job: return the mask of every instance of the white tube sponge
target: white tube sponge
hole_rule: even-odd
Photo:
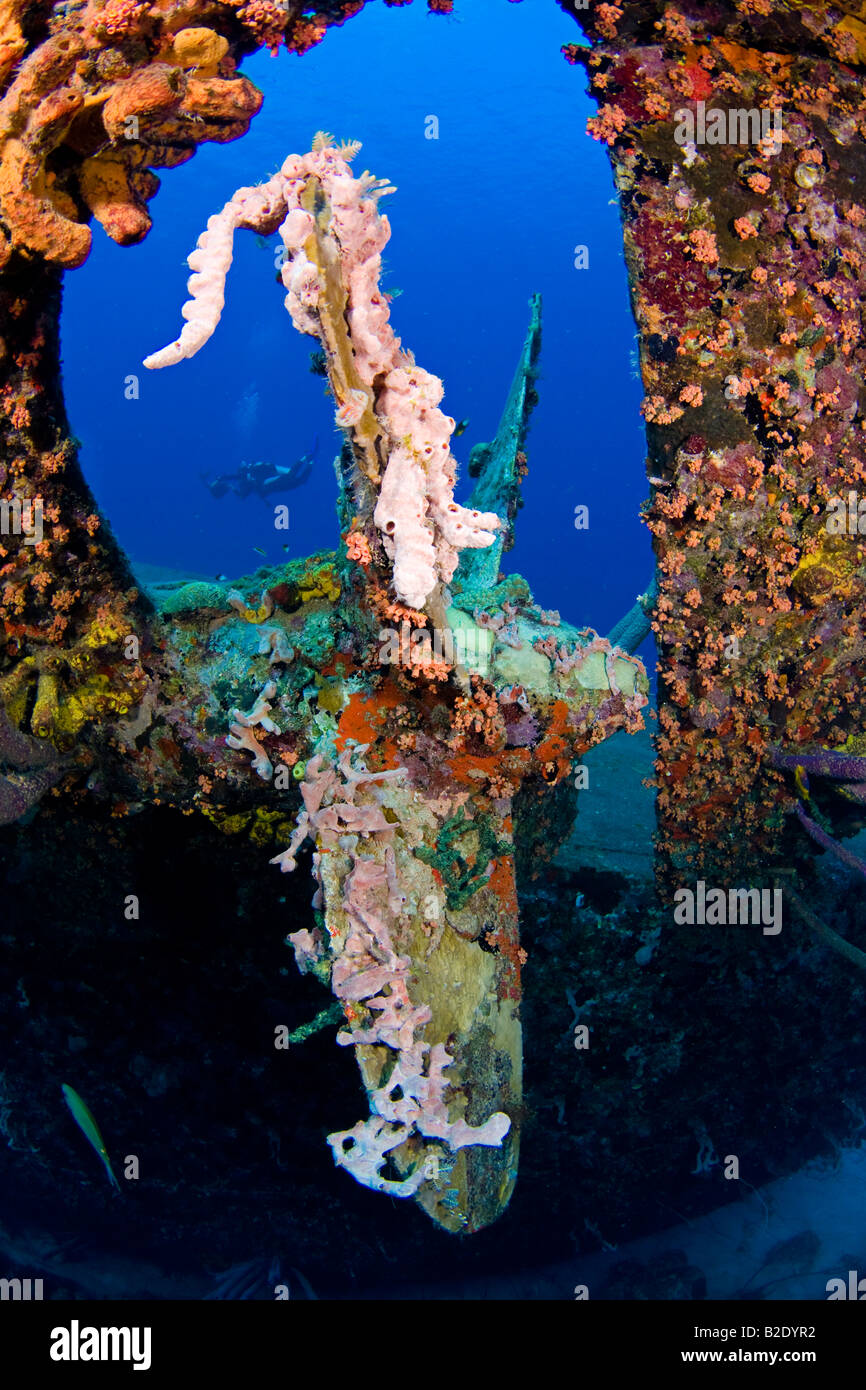
[[[382,480],[379,497],[374,513],[374,522],[382,534],[386,551],[393,562],[393,582],[395,591],[401,600],[413,608],[421,608],[436,584],[437,576],[433,531],[426,521],[426,491],[424,470],[407,449],[400,447],[392,451]]]
[[[389,538],[393,541],[394,587],[399,598],[412,607],[422,608],[439,578],[448,584],[456,568],[460,549],[490,546],[500,523],[497,514],[470,511],[453,500],[456,466],[449,447],[455,421],[437,408],[443,393],[442,381],[416,365],[396,366],[388,373],[377,403],[377,412],[393,439],[406,440],[406,446],[390,457],[409,453],[419,472],[410,474],[403,461],[393,483],[388,510],[377,507],[373,519],[383,535],[390,556]],[[423,528],[427,534],[427,545],[422,542],[418,528],[419,502]],[[382,487],[380,505],[392,466],[390,461]]]
[[[281,273],[281,278],[288,291],[284,302],[296,329],[302,333],[318,336],[320,329],[319,321],[314,312],[318,304],[319,290],[318,273],[316,267],[306,256],[303,250],[299,250],[292,258],[284,263]]]
[[[210,338],[219,322],[224,305],[225,281],[232,262],[234,232],[237,227],[259,229],[271,223],[278,212],[285,209],[281,175],[267,184],[239,189],[219,213],[211,216],[187,262],[194,273],[186,283],[191,298],[182,306],[181,315],[187,321],[178,339],[144,359],[144,366],[151,369],[163,368],[195,355]]]
[[[225,280],[232,261],[234,232],[236,225],[234,206],[229,202],[220,213],[209,217],[206,231],[198,238],[197,247],[188,258],[188,264],[196,273],[189,278],[187,286],[191,297],[183,306],[181,311],[186,323],[178,339],[144,359],[144,366],[153,370],[169,366],[194,355],[213,334],[223,309]]]

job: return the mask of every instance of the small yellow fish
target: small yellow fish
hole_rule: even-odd
[[[62,1084],[62,1090],[68,1107],[76,1123],[101,1159],[111,1182],[117,1191],[121,1191],[119,1184],[113,1171],[105,1145],[97,1125],[87,1105],[72,1087]]]

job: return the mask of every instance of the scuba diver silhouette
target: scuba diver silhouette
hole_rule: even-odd
[[[253,495],[266,499],[272,495],[291,490],[300,486],[310,477],[318,445],[318,436],[311,451],[289,465],[272,464],[261,460],[250,463],[242,462],[236,471],[211,478],[205,473],[200,475],[202,482],[207,486],[213,497],[218,499],[228,494],[241,498]]]

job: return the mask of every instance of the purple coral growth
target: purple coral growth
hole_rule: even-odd
[[[866,879],[866,863],[835,840],[816,823],[806,812],[802,804],[798,802],[796,809],[796,813],[800,822],[807,833],[818,845],[828,851],[854,871]]]
[[[0,826],[12,824],[25,815],[60,778],[64,769],[53,747],[49,744],[33,739],[16,728],[10,721],[4,711],[0,709],[0,765],[5,770],[0,776]]]
[[[866,781],[866,757],[860,757],[829,749],[822,749],[809,753],[787,753],[778,748],[770,748],[770,764],[778,769],[794,772],[799,766],[807,773],[834,778],[840,780],[856,782]]]

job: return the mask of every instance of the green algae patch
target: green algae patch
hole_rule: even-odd
[[[489,876],[488,869],[493,860],[511,852],[510,842],[497,840],[491,819],[482,815],[472,820],[467,819],[462,808],[443,824],[435,848],[420,846],[415,849],[416,856],[438,873],[446,893],[446,904],[449,910],[456,911],[464,907],[477,890],[487,882]],[[471,862],[457,847],[458,842],[471,838],[476,838],[477,848]],[[464,845],[468,853],[472,854],[468,845]]]

